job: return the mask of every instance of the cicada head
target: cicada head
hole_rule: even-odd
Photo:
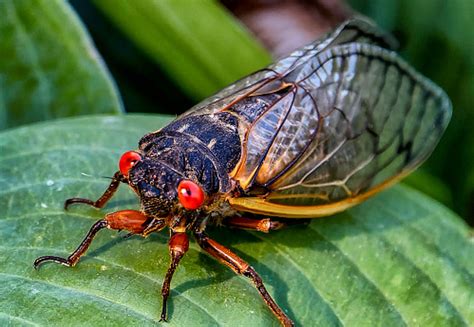
[[[178,214],[181,210],[194,211],[200,209],[203,205],[207,197],[202,187],[199,182],[170,166],[167,163],[146,155],[138,151],[130,151],[123,154],[119,163],[120,170],[123,176],[127,179],[128,183],[135,191],[139,195],[142,207],[146,214],[153,217],[161,218]]]

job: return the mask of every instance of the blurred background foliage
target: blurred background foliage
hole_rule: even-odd
[[[197,102],[237,79],[270,63],[272,56],[261,41],[269,33],[282,34],[278,28],[282,16],[275,16],[274,26],[267,27],[267,34],[247,28],[232,12],[242,18],[242,13],[268,9],[258,1],[246,6],[236,1],[225,1],[225,5],[215,1],[177,1],[73,0],[69,3],[80,19],[67,13],[54,1],[38,1],[34,12],[26,9],[28,1],[15,1],[16,10],[8,1],[0,1],[1,10],[11,14],[0,25],[2,35],[15,24],[15,20],[23,22],[23,30],[11,34],[28,42],[23,48],[15,47],[14,40],[3,40],[0,49],[5,60],[0,63],[0,87],[7,91],[0,93],[0,128],[17,126],[29,122],[87,113],[143,112],[180,114]],[[351,0],[346,3],[339,1],[300,1],[269,2],[268,7],[298,2],[305,8],[322,8],[314,20],[327,19],[329,25],[333,25],[353,11],[368,16],[399,39],[401,44],[400,53],[415,67],[446,90],[452,100],[454,108],[453,118],[443,139],[428,163],[406,181],[454,209],[473,226],[474,219],[474,111],[472,100],[474,88],[474,6],[473,0],[400,0]],[[73,99],[90,102],[89,111],[62,111],[64,99],[75,91],[68,90],[45,97],[45,90],[54,89],[54,84],[47,81],[52,74],[56,83],[65,84],[70,80],[80,83],[88,95],[74,94]],[[21,96],[23,90],[34,87],[37,94],[26,99]],[[15,72],[22,80],[9,80],[2,71]],[[73,21],[73,29],[63,28],[61,18]],[[59,60],[61,67],[48,74],[47,68]],[[45,46],[35,51],[27,46],[29,41]],[[124,106],[116,100],[115,82]],[[100,55],[113,78],[111,82]],[[99,56],[89,39],[89,34],[98,50]],[[16,63],[13,57],[23,59]],[[36,27],[28,23],[36,21]]]

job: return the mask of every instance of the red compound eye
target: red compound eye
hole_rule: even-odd
[[[119,164],[119,168],[121,173],[127,178],[129,170],[137,163],[137,162],[141,160],[141,155],[138,153],[134,151],[128,151],[123,154],[120,159]]]
[[[178,196],[179,200],[183,207],[189,210],[194,210],[199,208],[204,202],[205,196],[203,191],[201,187],[197,184],[189,180],[182,180],[178,186]]]

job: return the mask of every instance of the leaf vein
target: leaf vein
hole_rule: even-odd
[[[273,245],[276,250],[284,257],[286,261],[296,268],[296,269],[308,284],[313,285],[309,279],[306,276],[303,271],[295,261],[277,244],[273,242],[266,238],[264,238],[256,233],[251,234],[256,237],[262,241],[267,242]],[[344,326],[341,318],[334,310],[327,299],[324,298],[322,294],[321,294],[313,287],[312,291],[322,300],[329,309],[332,314],[338,321],[339,325]]]
[[[95,260],[101,262],[105,264],[109,264],[123,270],[130,272],[135,275],[143,278],[158,286],[161,286],[162,280],[158,280],[152,277],[134,270],[115,261],[108,261],[100,257],[94,256],[93,257],[89,256],[89,260]],[[204,312],[209,318],[217,324],[224,325],[218,321],[209,313],[207,309],[194,300],[184,293],[180,292],[175,289],[172,289],[172,293],[175,293],[182,296],[184,299]],[[30,246],[17,246],[13,248],[2,246],[0,244],[0,248],[8,250],[10,249],[17,250],[21,249],[28,250],[40,250],[55,252],[63,252],[68,256],[69,252],[65,250],[61,250],[44,247]],[[116,304],[124,306],[123,304],[118,303]],[[51,283],[52,286],[57,285]],[[144,316],[148,317],[145,313]],[[57,286],[61,288],[63,286]],[[82,293],[90,294],[86,292]],[[1,271],[0,275],[3,274]],[[97,296],[101,298],[103,297]],[[160,234],[157,235],[161,236]],[[106,298],[103,299],[107,300]]]
[[[135,309],[102,296],[88,292],[84,289],[74,288],[70,288],[59,284],[53,283],[49,281],[37,280],[29,278],[28,277],[4,272],[0,272],[0,276],[3,276],[7,278],[18,279],[24,280],[32,283],[41,284],[60,289],[73,294],[80,294],[87,297],[98,300],[100,302],[105,302],[109,303],[118,307],[122,307],[136,314],[136,315],[152,322],[156,322],[156,320],[146,314]]]
[[[8,314],[4,312],[0,312],[0,317],[5,317],[8,319],[14,320],[26,325],[36,326],[40,326],[40,325],[34,322],[18,316],[14,316],[10,314]]]
[[[330,241],[327,237],[317,230],[310,224],[309,228],[319,235],[320,237],[330,244],[339,251],[342,256],[348,260],[346,261],[352,265],[352,266],[368,284],[372,285],[374,289],[383,299],[386,303],[387,307],[393,308],[392,312],[396,313],[399,317],[403,324],[403,325],[408,326],[407,322],[400,312],[393,305],[389,298],[379,286],[375,283],[371,279],[366,273],[362,271],[360,266],[353,260],[347,252],[346,252],[334,242]]]

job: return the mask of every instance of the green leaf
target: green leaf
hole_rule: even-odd
[[[106,230],[98,235],[86,256],[73,269],[49,263],[36,272],[32,266],[33,259],[42,255],[67,256],[79,243],[91,225],[109,211],[138,208],[137,198],[125,185],[104,210],[98,210],[78,205],[66,212],[62,208],[65,198],[80,196],[96,199],[110,182],[100,176],[111,176],[117,168],[117,160],[122,152],[135,148],[139,137],[164,125],[171,118],[156,116],[95,116],[43,123],[0,133],[0,265],[0,324],[147,326],[157,324],[161,305],[160,289],[168,264],[167,231],[146,238],[134,237],[125,240],[118,233]],[[397,186],[342,214],[312,221],[308,226],[297,226],[268,234],[209,227],[209,234],[219,242],[232,248],[259,271],[276,300],[300,326],[404,326],[457,326],[474,324],[474,245],[468,229],[453,213],[420,193],[406,187]],[[212,325],[265,326],[278,324],[248,280],[233,273],[206,255],[193,242],[179,267],[172,284],[169,326]]]
[[[95,0],[94,3],[112,20],[140,47],[152,58],[157,61],[175,82],[189,95],[197,99],[201,99],[215,92],[239,78],[264,67],[270,62],[270,56],[228,12],[215,1],[208,0],[202,1],[189,1],[185,0],[171,1],[142,1],[110,0]]]
[[[20,0],[16,1],[0,0],[0,76],[0,129],[16,126],[25,123],[88,113],[118,113],[122,111],[119,97],[106,69],[81,23],[65,1],[40,0],[36,1]]]
[[[403,180],[403,184],[408,185],[411,187],[421,191],[433,199],[449,207],[452,207],[453,203],[452,193],[448,187],[438,178],[428,173],[421,168],[413,173]]]

